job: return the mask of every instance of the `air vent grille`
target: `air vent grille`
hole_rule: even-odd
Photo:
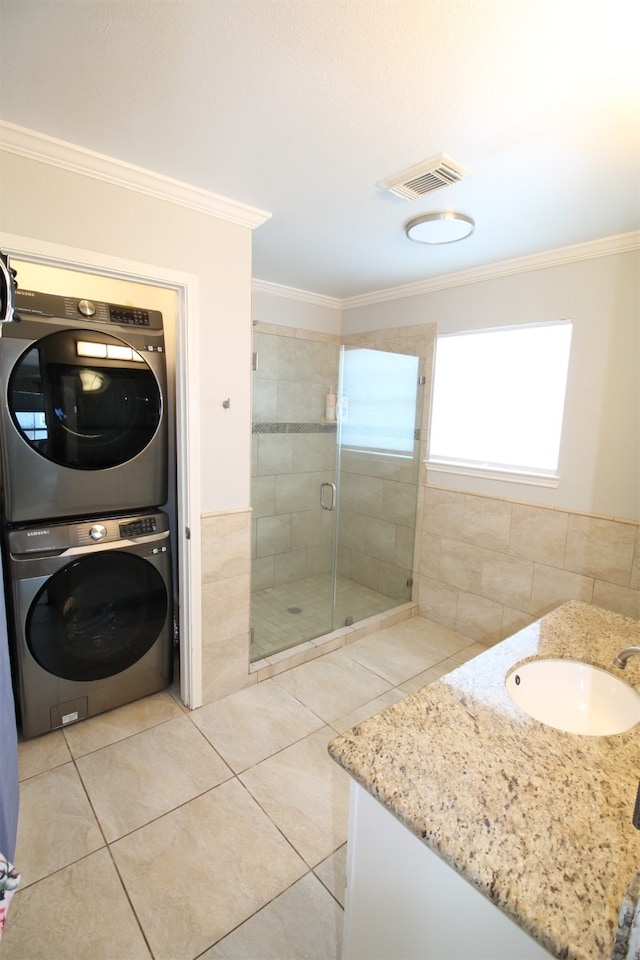
[[[462,180],[466,172],[463,167],[444,154],[439,154],[383,180],[378,182],[378,186],[384,187],[397,196],[410,200],[419,198],[428,193],[450,184],[456,183]]]

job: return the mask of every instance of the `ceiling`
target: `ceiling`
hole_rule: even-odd
[[[0,114],[2,119],[164,175],[272,213],[254,233],[254,278],[342,299],[578,243],[623,234],[640,228],[640,7],[635,0],[608,0],[607,5],[572,0],[115,0],[0,0]],[[442,152],[470,171],[462,181],[410,201],[395,197],[376,182]],[[424,212],[455,209],[476,219],[472,237],[440,247],[413,244],[404,236],[404,223]]]

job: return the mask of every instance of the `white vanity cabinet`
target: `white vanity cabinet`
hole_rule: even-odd
[[[367,792],[352,780],[351,786],[343,960],[475,960],[548,960],[553,956],[423,843]]]

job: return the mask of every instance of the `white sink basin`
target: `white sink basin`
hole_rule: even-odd
[[[640,695],[629,684],[604,670],[582,662],[560,659],[540,659],[526,662],[512,671],[506,679],[506,690],[513,701],[527,714],[546,725],[571,733],[589,735],[610,735],[625,732],[640,721]]]

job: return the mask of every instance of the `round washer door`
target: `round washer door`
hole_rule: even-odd
[[[140,453],[154,437],[162,417],[162,395],[156,376],[143,356],[118,338],[93,331],[65,330],[45,336],[23,353],[14,366],[8,385],[8,404],[12,419],[22,438],[44,458],[62,466],[83,470],[101,470],[128,462]]]
[[[160,574],[148,561],[136,555],[120,551],[112,551],[74,560],[50,577],[32,601],[26,621],[26,639],[29,650],[38,664],[50,673],[66,680],[81,681],[101,680],[126,670],[146,654],[158,638],[165,624],[169,604],[166,586]]]

